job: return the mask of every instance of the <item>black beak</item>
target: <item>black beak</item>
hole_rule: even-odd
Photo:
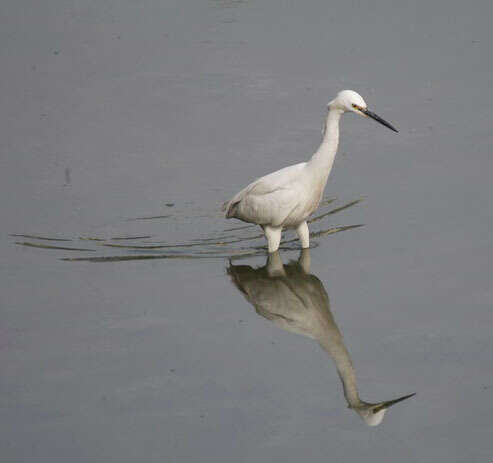
[[[392,400],[381,403],[379,406],[373,409],[373,413],[376,413],[384,409],[386,409],[400,402],[412,397],[416,395],[416,393],[413,393],[408,395]]]
[[[367,116],[375,120],[381,124],[394,131],[394,132],[398,132],[398,130],[389,123],[376,114],[372,112],[367,109],[361,108],[360,111]]]

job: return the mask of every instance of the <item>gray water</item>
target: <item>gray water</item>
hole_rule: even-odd
[[[493,3],[486,1],[359,2],[226,0],[61,1],[5,0],[0,7],[0,202],[1,206],[0,449],[2,462],[180,462],[445,462],[490,461],[493,456],[492,433],[493,224],[492,187],[493,60],[491,22]],[[377,402],[416,392],[416,396],[390,408],[379,426],[369,428],[347,404],[334,361],[313,339],[281,329],[247,299],[232,279],[232,266],[243,265],[250,273],[266,264],[265,243],[254,228],[230,230],[244,224],[223,219],[219,205],[256,177],[309,157],[318,146],[326,103],[345,87],[359,91],[372,109],[399,128],[399,135],[353,114],[343,117],[340,148],[319,215],[333,211],[314,223],[310,270],[320,294],[328,293],[327,308],[351,358],[362,400]],[[287,242],[280,253],[285,264],[298,258],[297,242]]]

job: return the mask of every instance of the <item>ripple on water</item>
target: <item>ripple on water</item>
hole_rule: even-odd
[[[88,252],[89,253],[100,252],[98,256],[57,257],[64,261],[73,262],[119,262],[141,260],[164,259],[240,259],[265,254],[266,248],[263,233],[251,234],[257,226],[249,224],[236,227],[221,229],[206,237],[199,237],[188,241],[171,243],[149,234],[112,236],[108,238],[95,236],[80,236],[76,238],[69,238],[51,237],[34,234],[10,234],[16,238],[25,238],[32,241],[15,241],[16,245],[48,250]],[[323,210],[336,201],[334,198],[324,199],[321,205],[322,213],[310,219],[309,223],[319,222],[325,218],[359,204],[363,199],[356,199],[333,209]],[[362,223],[311,230],[310,238],[320,238],[333,234],[361,227]],[[285,238],[281,243],[281,250],[294,250],[299,248],[297,238]],[[128,219],[133,221],[142,220],[159,220],[174,217],[170,214]],[[47,244],[43,241],[63,242],[63,245]],[[316,247],[319,243],[313,242],[311,247]],[[86,247],[90,243],[93,247]],[[84,247],[79,246],[84,243]]]

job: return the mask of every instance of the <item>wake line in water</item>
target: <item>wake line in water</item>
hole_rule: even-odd
[[[90,262],[94,263],[111,262],[116,262],[157,259],[222,259],[226,258],[234,260],[266,254],[264,245],[247,249],[243,251],[234,250],[220,251],[200,251],[194,254],[145,254],[113,256],[79,257],[73,258],[62,258],[63,261],[76,262]],[[310,234],[311,237],[319,237],[337,233],[344,231],[362,227],[363,224],[343,226],[315,232]],[[299,241],[295,238],[281,242],[280,250],[293,250],[298,247],[290,247],[285,245]],[[142,248],[132,246],[121,246],[121,247],[134,250]],[[319,246],[316,244],[311,248]]]
[[[29,241],[15,241],[16,245],[42,249],[85,252],[93,253],[102,248],[129,251],[133,254],[68,257],[60,260],[71,262],[116,262],[157,259],[222,259],[226,258],[237,259],[265,254],[264,236],[262,233],[253,235],[241,236],[241,231],[255,227],[255,225],[247,225],[220,231],[215,237],[193,239],[189,242],[173,243],[158,241],[142,241],[152,239],[153,235],[114,236],[108,239],[91,236],[83,236],[73,239],[54,237],[50,237],[34,234],[13,234],[9,236],[27,238],[35,240],[71,243],[75,245],[54,245]],[[362,223],[356,225],[340,226],[311,232],[310,237],[315,238],[361,227]],[[312,218],[309,222],[314,222],[358,204],[363,199],[357,199]],[[297,237],[292,239],[286,239],[281,242],[281,249],[288,250],[298,249]],[[257,246],[253,244],[246,247],[237,247],[238,244],[249,242],[256,240],[262,240]],[[76,246],[77,242],[87,244],[92,243],[96,247],[82,247]],[[223,234],[235,230],[240,232],[240,237],[233,234]],[[323,201],[325,206],[332,203],[336,199],[330,199]],[[193,247],[194,252],[186,252]],[[128,244],[124,241],[134,241]],[[294,242],[295,246],[291,246]]]

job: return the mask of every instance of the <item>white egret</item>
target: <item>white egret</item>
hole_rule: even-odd
[[[375,120],[394,131],[398,132],[392,125],[368,110],[367,104],[359,94],[350,90],[343,90],[328,105],[328,112],[324,126],[322,143],[309,161],[286,167],[258,179],[239,192],[229,201],[222,206],[227,218],[236,218],[246,222],[261,225],[267,240],[269,253],[275,252],[279,247],[283,229],[295,229],[301,242],[302,248],[309,248],[309,232],[306,220],[318,207],[337,152],[339,137],[339,121],[344,112],[352,112]]]

